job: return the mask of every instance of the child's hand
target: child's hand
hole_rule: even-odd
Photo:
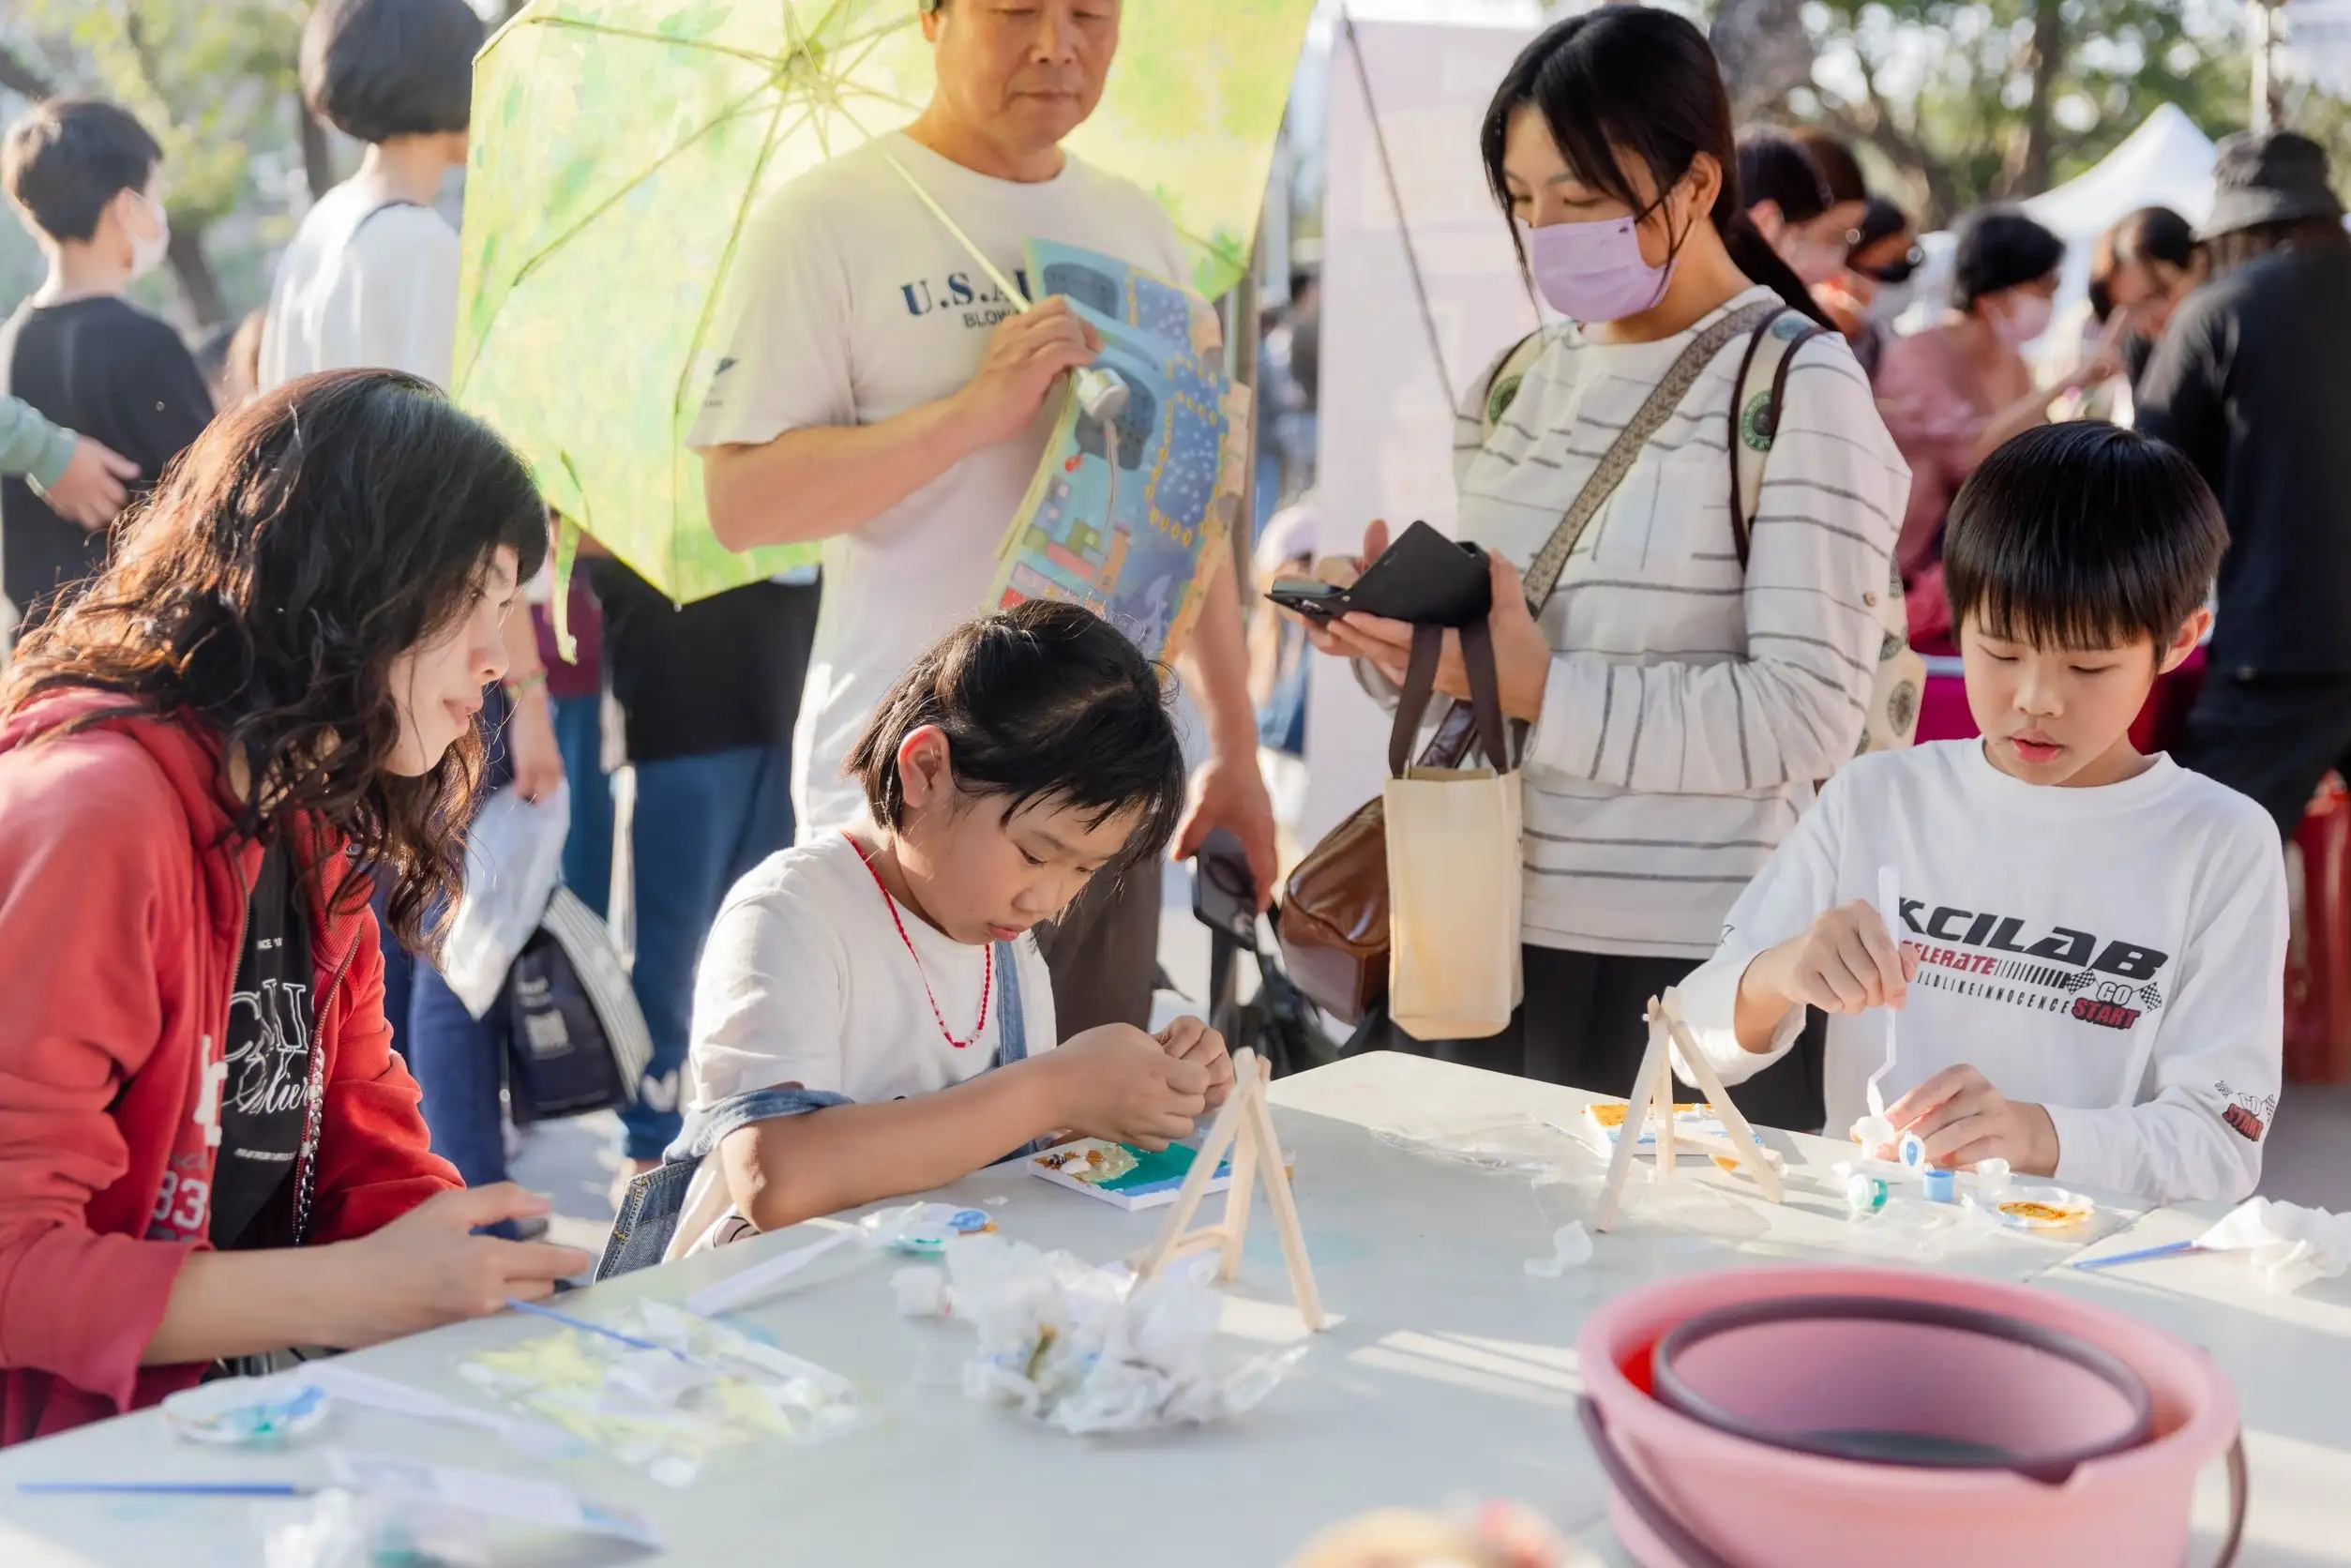
[[[2046,1177],[2055,1175],[2059,1151],[2054,1123],[2042,1105],[2007,1100],[1975,1066],[1960,1065],[1941,1071],[1890,1106],[1886,1116],[1898,1131],[1913,1131],[1922,1139],[1929,1161],[1947,1168],[1967,1168],[1988,1158],[2005,1159],[2015,1173]]]
[[[1799,937],[1766,951],[1751,964],[1741,990],[1754,984],[1788,1005],[1804,1003],[1831,1014],[1857,1014],[1873,1007],[1904,1005],[1908,979],[1916,972],[1917,955],[1897,943],[1872,903],[1857,899],[1824,912]]]
[[[1055,1119],[1078,1133],[1158,1151],[1192,1134],[1196,1120],[1205,1112],[1212,1070],[1205,1064],[1170,1054],[1159,1041],[1128,1025],[1111,1024],[1086,1032],[1062,1044],[1047,1059],[1061,1078],[1062,1112]]]
[[[1234,1082],[1234,1073],[1227,1046],[1221,1034],[1195,1017],[1180,1017],[1156,1037],[1168,1056],[1199,1063],[1209,1071],[1209,1081],[1205,1095],[1207,1108],[1212,1110],[1223,1105]]]

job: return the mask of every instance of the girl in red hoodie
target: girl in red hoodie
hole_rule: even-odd
[[[573,1249],[474,1235],[476,1227],[544,1212],[544,1201],[507,1185],[468,1191],[430,1150],[414,1081],[391,1049],[369,889],[386,879],[392,927],[414,948],[458,887],[464,824],[483,763],[475,713],[505,667],[500,625],[546,549],[545,509],[522,466],[499,439],[412,377],[354,371],[292,383],[212,424],[126,527],[110,569],[20,647],[0,691],[0,1443],[45,1434],[155,1401],[224,1360],[313,1346],[354,1348],[497,1309],[508,1296],[537,1297],[590,1261]]]

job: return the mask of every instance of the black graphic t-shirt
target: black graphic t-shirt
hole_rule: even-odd
[[[288,849],[275,842],[264,855],[249,901],[246,936],[229,1014],[226,1047],[227,1075],[220,1100],[220,1139],[214,1179],[209,1237],[215,1246],[225,1250],[256,1244],[264,1236],[290,1242],[291,1225],[255,1223],[285,1211],[293,1197],[290,1179],[306,1128],[313,1021],[310,920]]]

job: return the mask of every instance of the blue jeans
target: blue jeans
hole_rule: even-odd
[[[509,1025],[503,994],[486,1018],[475,1020],[433,966],[421,963],[415,967],[409,1007],[410,1063],[423,1092],[422,1111],[430,1132],[432,1151],[452,1162],[467,1186],[475,1187],[506,1180],[501,1098]]]
[[[475,1020],[430,961],[414,961],[404,1010],[392,1014],[387,984],[387,1014],[408,1036],[407,1061],[422,1093],[422,1108],[433,1152],[451,1161],[469,1188],[505,1180],[502,1094],[508,1018],[502,1001],[485,1019]],[[487,690],[481,722],[488,743],[481,799],[512,782],[513,769],[503,741],[508,707],[499,687]],[[488,1228],[492,1233],[512,1234],[510,1221]]]
[[[405,1061],[409,1045],[409,1009],[415,961],[393,933],[388,922],[388,895],[381,884],[369,902],[377,925],[384,967],[384,1015],[392,1032],[392,1047]]]
[[[570,792],[571,822],[561,866],[564,883],[601,918],[609,916],[614,815],[610,777],[602,770],[602,700],[600,695],[553,698],[553,723]]]
[[[631,835],[635,937],[633,985],[655,1047],[639,1103],[623,1109],[626,1158],[656,1160],[680,1133],[679,1077],[689,1045],[695,972],[702,944],[728,891],[746,872],[793,841],[788,744],[635,764],[636,792]]]

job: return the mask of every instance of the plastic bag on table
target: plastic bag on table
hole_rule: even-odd
[[[689,1485],[713,1465],[750,1457],[769,1443],[822,1441],[863,1420],[865,1403],[855,1387],[838,1375],[723,1324],[658,1301],[638,1300],[610,1326],[657,1348],[648,1349],[570,1328],[477,1355],[460,1368],[468,1380],[671,1486]]]
[[[442,976],[475,1018],[485,1017],[497,1000],[510,968],[537,929],[560,877],[562,853],[571,819],[567,783],[535,805],[526,802],[511,785],[499,791],[483,805],[468,830],[464,889],[446,936],[441,966]]]
[[[1245,1411],[1263,1400],[1305,1351],[1304,1344],[1223,1370],[1212,1367],[1208,1351],[1222,1312],[1221,1299],[1194,1260],[1137,1285],[1125,1270],[1094,1268],[1064,1252],[1047,1254],[995,1235],[949,1241],[946,1251],[954,1316],[973,1326],[978,1352],[965,1370],[965,1389],[972,1397],[1008,1405],[1075,1436],[1209,1423]]]
[[[294,1503],[272,1503],[254,1510],[264,1536],[264,1568],[375,1568],[387,1563],[432,1564],[437,1568],[491,1568],[489,1532],[481,1518],[452,1510],[418,1509],[412,1499],[358,1493],[334,1486]]]

